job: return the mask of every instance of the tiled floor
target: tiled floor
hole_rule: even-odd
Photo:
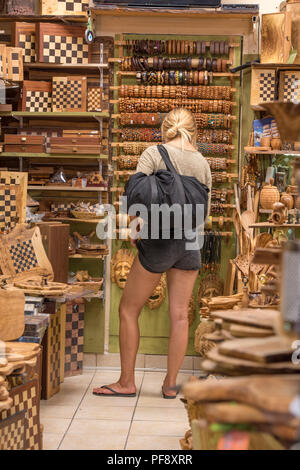
[[[160,392],[164,374],[160,372],[136,372],[136,384],[138,389],[137,398],[99,397],[92,395],[92,388],[117,381],[119,375],[118,371],[85,370],[83,375],[65,379],[60,392],[49,400],[41,402],[41,422],[44,427],[44,450],[124,450],[175,450],[180,449],[179,440],[189,428],[187,414],[179,397],[174,400],[163,400]],[[178,377],[178,385],[188,380],[190,373],[180,373]]]

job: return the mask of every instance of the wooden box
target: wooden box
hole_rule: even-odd
[[[26,136],[10,134],[4,134],[4,152],[23,153],[45,153],[45,138],[41,136]]]
[[[60,138],[55,138],[51,139],[50,144],[50,153],[57,154],[93,154],[101,154],[101,142],[98,136],[94,136],[92,137],[76,137],[70,138],[66,137]]]
[[[52,108],[52,86],[51,82],[39,81],[24,81],[23,84],[22,96],[21,105],[21,111],[30,112],[51,112]]]
[[[53,112],[85,112],[86,110],[87,77],[79,76],[73,76],[67,77],[53,77],[53,83],[52,87],[53,91],[52,100],[52,108]]]
[[[35,0],[7,0],[3,2],[4,4],[4,9],[3,13],[5,13],[13,15],[31,15],[35,13]]]
[[[251,96],[250,101],[250,105],[256,107],[263,103],[272,102],[276,100],[277,96],[278,85],[276,78],[276,70],[273,68],[268,68],[254,67],[252,68],[251,89]]]
[[[4,73],[4,78],[14,81],[23,81],[24,76],[23,73],[23,52],[22,48],[16,47],[6,47],[6,69]]]
[[[24,136],[42,136],[46,139],[45,140],[46,151],[49,151],[50,147],[50,138],[53,137],[58,137],[62,136],[62,130],[63,129],[54,127],[55,128],[45,127],[31,127],[27,128],[23,128],[18,131]]]
[[[25,450],[42,450],[42,438],[40,422],[40,404],[39,383],[38,379],[35,379],[14,388],[10,392],[10,396],[13,400],[13,405],[11,409],[0,413],[0,420],[5,420],[11,417],[22,417],[21,413],[25,411]],[[24,431],[21,422],[18,423],[18,431],[20,434],[20,443],[24,440],[23,433]]]
[[[36,27],[34,23],[17,22],[13,24],[12,33],[12,41],[14,46],[22,48],[23,54],[23,59],[24,63],[30,63],[36,61],[36,32],[35,34]]]
[[[103,91],[102,87],[89,87],[88,90],[88,99],[87,108],[88,112],[101,112],[102,110],[103,102],[102,97],[103,99]]]
[[[55,312],[50,314],[50,321],[42,342],[43,352],[42,375],[42,387],[41,398],[47,400],[57,393],[59,393],[61,380],[61,310],[56,308],[56,302],[51,302]],[[47,309],[45,313],[50,313]]]
[[[24,223],[26,215],[27,182],[27,173],[17,172],[4,172],[0,172],[0,212],[1,216],[0,225],[0,232],[5,229],[9,231],[15,227],[17,223]]]
[[[268,14],[262,15],[261,44],[261,63],[265,64],[270,63],[274,64],[285,63],[287,62],[290,52],[291,46],[291,33],[292,25],[290,13],[275,13],[273,14]]]
[[[89,0],[41,0],[41,14],[44,15],[84,15],[85,10],[89,5]]]
[[[5,419],[0,421],[0,451],[5,450],[26,450],[26,421],[25,410],[23,410]]]
[[[65,353],[65,364],[64,375],[67,377],[82,374],[83,366],[83,355],[84,333],[84,318],[85,304],[83,299],[76,299],[73,301],[67,302],[66,308]]]
[[[300,103],[300,72],[295,70],[295,71],[292,70],[280,72],[279,89],[279,100],[285,102],[292,102],[296,104]]]
[[[78,64],[87,64],[90,62],[91,54],[91,48],[85,41],[85,27],[79,26],[62,25],[50,23],[38,23],[36,27],[37,47],[37,61],[40,62],[56,63],[77,65]]]
[[[41,232],[43,244],[48,257],[53,269],[54,275],[54,281],[57,282],[68,283],[68,274],[69,254],[68,250],[69,246],[69,241],[70,227],[68,224],[64,224],[57,222],[45,222],[37,224]]]
[[[285,12],[291,15],[291,43],[294,49],[298,51],[294,64],[300,64],[300,30],[299,26],[300,16],[300,1],[295,1],[291,3],[290,2],[285,4]]]

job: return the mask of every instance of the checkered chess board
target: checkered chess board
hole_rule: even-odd
[[[6,229],[10,230],[16,225],[17,219],[16,193],[16,187],[12,186],[10,187],[6,186],[2,187],[0,185],[0,229]]]
[[[300,102],[300,78],[299,74],[298,76],[292,73],[290,74],[286,73],[284,76],[284,95],[283,93],[284,102],[291,102],[297,104]]]
[[[52,98],[51,93],[44,91],[27,91],[26,94],[26,106],[25,111],[28,112],[51,112],[52,108]]]
[[[55,315],[50,315],[50,322],[48,330],[48,341],[51,341],[49,345],[50,349],[48,353],[49,355],[49,362],[48,366],[49,368],[48,372],[49,384],[49,397],[53,395],[58,392],[60,384],[60,356],[61,340],[60,335],[61,333],[60,316],[57,312]]]
[[[13,416],[7,418],[0,422],[0,450],[25,450],[26,440],[25,417],[25,411],[21,411]]]
[[[53,111],[69,111],[81,109],[83,105],[82,99],[83,85],[82,80],[78,80],[69,78],[67,79],[55,77],[53,80],[53,93],[52,97],[53,105]]]
[[[65,90],[66,96],[66,106],[68,110],[77,109],[82,107],[82,81],[80,80],[76,80],[68,79]]]
[[[35,41],[35,34],[30,34],[20,33],[19,36],[19,44],[18,44],[23,50],[23,59],[25,63],[35,62],[36,58]]]
[[[21,242],[18,242],[14,245],[10,245],[9,251],[13,264],[16,274],[28,271],[38,266],[38,260],[37,260],[33,245],[31,240],[25,240]]]
[[[23,73],[21,73],[20,63],[19,58],[19,53],[13,50],[15,48],[11,48],[12,50],[10,57],[11,63],[11,72],[12,72],[11,76],[11,80],[19,81],[23,80]]]
[[[84,302],[78,302],[75,301],[67,303],[66,324],[65,353],[65,377],[81,374],[83,367],[83,355],[84,333]]]
[[[39,395],[38,391],[39,389],[37,380],[33,380],[23,385],[13,388],[10,393],[10,396],[13,400],[13,405],[11,409],[0,413],[0,419],[4,420],[24,410],[25,412],[26,444],[25,446],[26,450],[41,450],[40,422],[39,417]]]
[[[89,112],[96,111],[101,111],[102,109],[102,92],[103,94],[102,88],[98,87],[99,88],[89,88],[88,91],[88,110]]]
[[[260,88],[259,97],[261,102],[268,102],[273,101],[275,100],[276,88],[275,72],[271,71],[269,72],[265,72],[260,74],[260,81],[259,79]]]
[[[82,12],[84,6],[89,6],[89,0],[58,0],[58,13],[65,12],[71,12],[69,13],[76,12]]]
[[[64,94],[66,83],[64,79],[55,78],[54,80],[53,78],[52,95],[52,101],[53,111],[63,111],[65,108],[65,94]]]
[[[83,37],[68,36],[54,35],[45,34],[43,37],[43,61],[51,63],[80,64],[87,64],[89,57],[89,46],[84,41]]]

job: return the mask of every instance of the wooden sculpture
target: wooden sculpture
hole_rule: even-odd
[[[159,308],[160,306],[163,302],[165,298],[166,280],[166,276],[167,275],[163,274],[160,279],[159,283],[146,303],[147,306],[152,310]]]
[[[111,261],[111,278],[112,282],[117,284],[121,289],[124,289],[127,279],[129,273],[135,257],[133,252],[127,249],[119,249],[113,257]]]

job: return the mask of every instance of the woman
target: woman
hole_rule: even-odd
[[[120,334],[121,374],[117,383],[94,389],[93,393],[97,395],[132,397],[136,396],[134,373],[136,357],[139,345],[139,332],[138,319],[144,305],[157,285],[163,272],[167,274],[170,319],[171,325],[168,353],[168,362],[167,373],[162,386],[163,398],[172,399],[176,397],[176,392],[170,389],[176,386],[176,379],[187,349],[188,337],[188,307],[200,266],[200,251],[194,249],[189,251],[186,246],[186,240],[141,240],[136,242],[132,240],[132,244],[137,246],[139,252],[130,271],[119,307],[120,323]],[[193,176],[203,183],[211,190],[211,175],[210,168],[206,160],[196,149],[197,129],[193,114],[185,109],[177,109],[169,112],[162,125],[162,134],[164,145],[177,172],[182,175]],[[136,171],[149,175],[161,169],[166,169],[165,165],[156,146],[151,146],[141,155]],[[210,206],[210,192],[209,194],[209,208]]]

